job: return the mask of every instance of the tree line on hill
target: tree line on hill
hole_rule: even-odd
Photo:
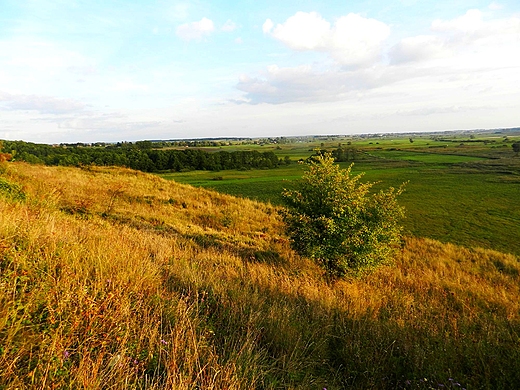
[[[74,144],[55,146],[44,144],[38,144],[21,141],[2,141],[4,147],[0,151],[11,154],[13,159],[26,162],[54,166],[84,166],[88,165],[109,166],[122,166],[146,172],[204,170],[216,171],[234,169],[268,169],[291,163],[289,158],[281,159],[272,151],[261,152],[257,151],[219,151],[211,153],[200,149],[158,149],[152,148],[152,144],[145,141],[133,143],[125,143],[94,147],[81,144]]]

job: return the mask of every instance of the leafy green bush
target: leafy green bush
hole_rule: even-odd
[[[292,246],[298,253],[316,260],[333,277],[343,276],[348,273],[355,274],[374,267],[389,260],[400,241],[401,227],[398,222],[404,216],[404,209],[397,203],[396,198],[403,190],[403,185],[397,191],[393,188],[375,193],[369,193],[374,183],[364,183],[360,181],[362,175],[351,176],[352,165],[347,169],[342,169],[334,163],[334,159],[329,152],[314,157],[307,162],[308,168],[294,190],[285,190],[282,195],[286,206],[282,214]]]
[[[16,184],[10,182],[1,177],[0,178],[0,195],[10,198],[14,200],[25,200],[25,194],[20,186]]]
[[[515,155],[518,156],[520,152],[520,142],[516,142],[512,144],[513,151],[517,154]]]

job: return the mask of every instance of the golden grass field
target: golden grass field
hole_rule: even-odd
[[[489,250],[460,247],[417,237],[406,237],[394,263],[359,278],[328,282],[319,267],[292,252],[275,206],[195,188],[127,169],[46,167],[21,163],[2,163],[0,183],[0,389],[259,389],[426,388],[515,389],[520,383],[520,262],[516,257]]]

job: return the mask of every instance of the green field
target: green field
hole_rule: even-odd
[[[520,197],[520,158],[515,156],[510,144],[520,137],[477,136],[468,143],[468,136],[459,136],[448,139],[414,138],[412,143],[407,137],[396,138],[352,140],[349,146],[357,149],[361,158],[355,162],[353,173],[365,172],[364,180],[378,182],[374,189],[395,186],[408,181],[405,192],[399,199],[406,208],[407,216],[404,225],[409,234],[469,246],[478,246],[520,255],[520,208],[518,204]],[[230,145],[229,149],[245,149],[274,150],[280,157],[289,156],[295,163],[285,167],[271,170],[233,171],[210,172],[200,171],[161,174],[165,178],[238,196],[242,196],[281,205],[281,193],[284,188],[290,188],[292,180],[298,179],[303,173],[304,165],[296,163],[297,159],[309,157],[317,146],[331,150],[340,144],[347,145],[345,140],[322,141],[277,145]],[[340,163],[346,167],[351,163]]]

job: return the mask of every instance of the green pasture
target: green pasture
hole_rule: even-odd
[[[461,151],[455,146],[439,150],[431,147],[432,140],[414,140],[413,144],[407,139],[395,140],[378,140],[379,144],[374,146],[374,141],[365,140],[363,150],[372,158],[356,162],[353,169],[354,174],[364,172],[364,180],[377,182],[374,188],[396,187],[407,181],[406,190],[400,198],[400,203],[405,206],[407,217],[403,225],[409,234],[437,239],[466,246],[478,246],[520,255],[520,158],[514,158],[510,149],[477,143],[465,149],[465,155],[454,153]],[[160,175],[165,178],[238,196],[242,196],[281,205],[281,193],[284,188],[290,188],[292,181],[301,177],[305,167],[295,162],[289,166],[270,170],[203,172],[198,171],[166,174]],[[277,145],[257,146],[266,150],[274,149],[279,156],[289,155],[294,161],[311,156],[314,145],[302,144]],[[489,158],[480,157],[484,148]],[[345,168],[351,163],[341,163]]]
[[[224,150],[231,152],[240,150],[273,151],[280,157],[288,156],[295,161],[306,158],[312,154],[316,148],[331,150],[339,146],[346,147],[360,148],[367,152],[377,154],[382,153],[383,158],[388,153],[400,152],[421,153],[425,159],[425,154],[457,155],[462,156],[487,157],[499,154],[510,155],[511,143],[520,141],[520,135],[516,132],[499,134],[490,133],[470,135],[464,134],[430,135],[421,135],[405,136],[396,134],[367,137],[353,136],[339,136],[323,137],[323,139],[310,139],[285,143],[274,143],[254,144],[250,142],[231,142],[229,146],[213,147],[200,147],[209,152]],[[460,162],[454,160],[450,161],[446,160],[444,162]]]
[[[406,190],[401,197],[401,204],[406,207],[407,215],[404,226],[412,235],[429,237],[443,241],[469,246],[478,246],[500,250],[506,252],[520,254],[519,228],[520,222],[520,208],[517,203],[520,198],[520,176],[513,178],[492,173],[463,172],[455,170],[398,168],[389,171],[377,170],[366,170],[365,179],[372,181],[381,180],[380,186],[397,186],[402,182],[408,182]]]
[[[368,153],[372,156],[386,159],[395,160],[417,161],[419,162],[439,164],[450,164],[482,160],[481,157],[451,154],[405,151],[373,150]]]

